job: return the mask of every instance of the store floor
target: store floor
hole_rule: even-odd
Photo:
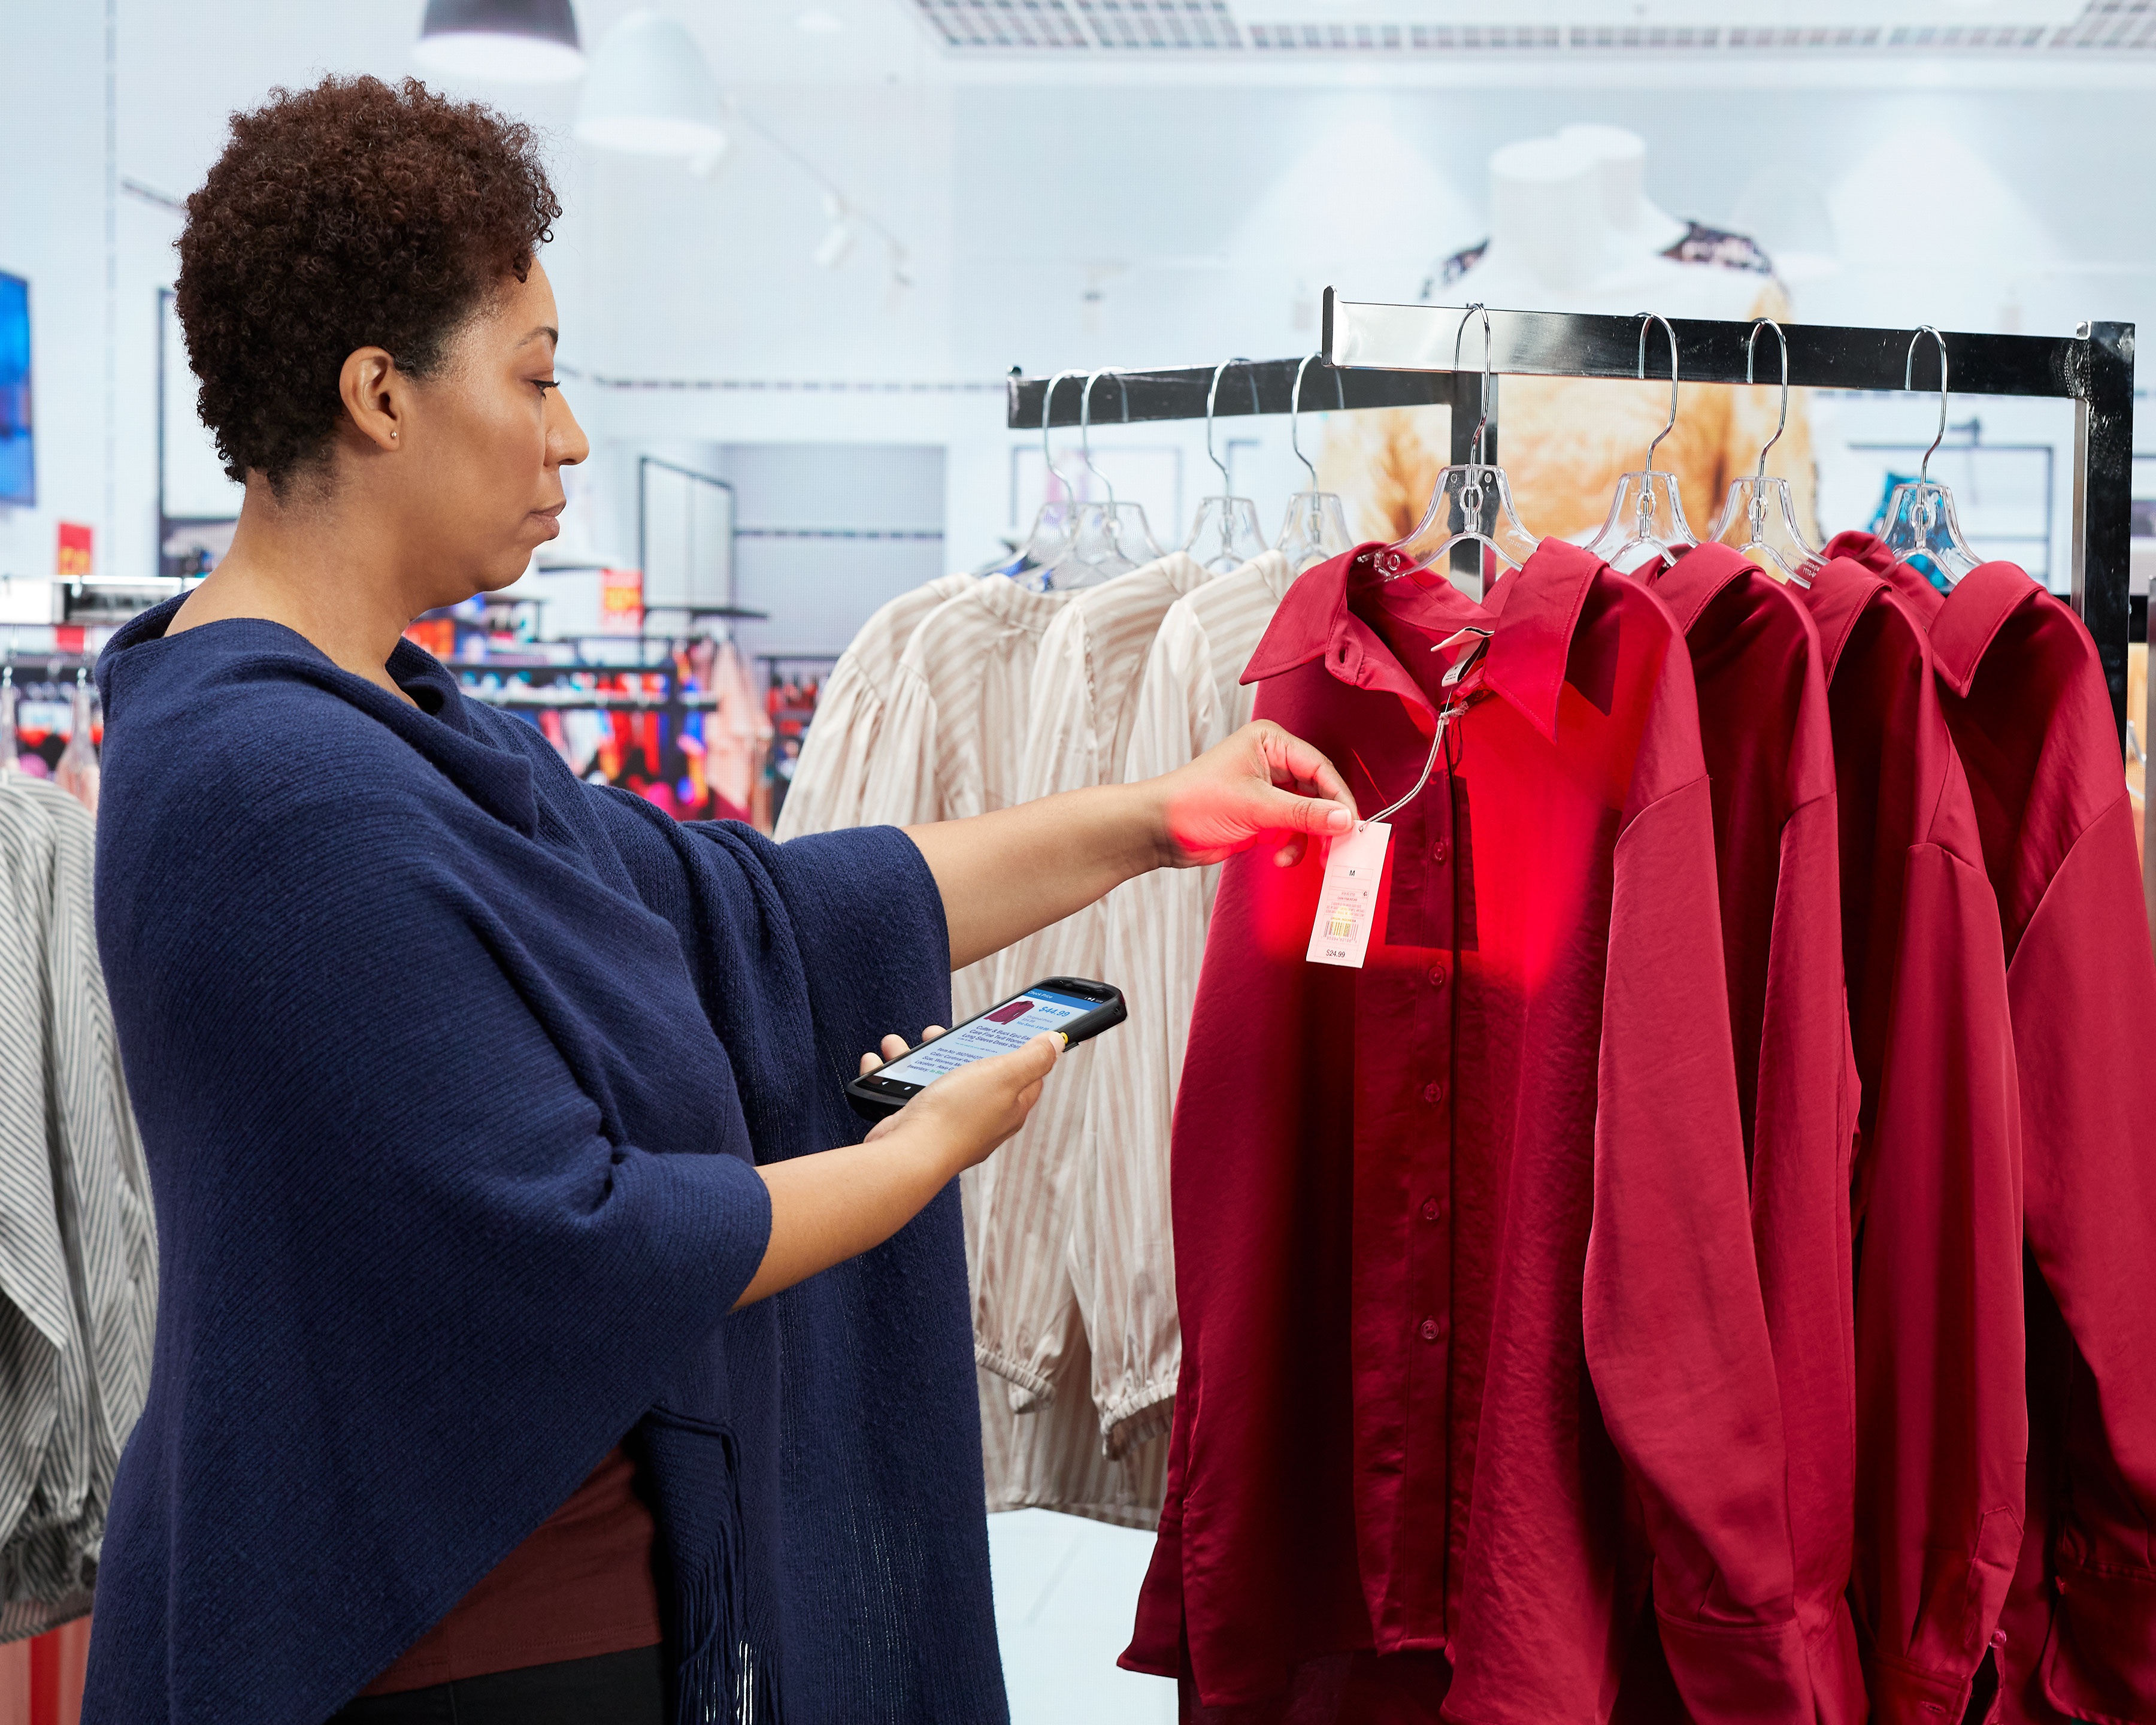
[[[1153,1546],[1153,1535],[1039,1509],[992,1514],[988,1527],[998,1626],[1013,1725],[1092,1725],[1111,1717],[1122,1725],[1173,1725],[1176,1692],[1170,1681],[1118,1670],[1114,1660],[1128,1641],[1136,1598]]]

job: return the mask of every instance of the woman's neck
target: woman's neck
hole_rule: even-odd
[[[337,499],[280,501],[260,476],[251,474],[229,552],[182,605],[167,626],[167,634],[224,619],[252,618],[279,623],[303,636],[341,668],[410,701],[387,670],[387,660],[415,610],[397,579],[401,562],[381,528]]]

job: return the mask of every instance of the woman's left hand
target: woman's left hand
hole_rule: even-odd
[[[1289,835],[1274,855],[1276,865],[1291,867],[1302,859],[1308,834],[1338,835],[1351,830],[1356,816],[1355,798],[1326,756],[1270,720],[1249,724],[1186,766],[1150,783],[1160,797],[1163,861],[1176,867],[1214,863],[1247,848],[1267,833]]]
[[[896,1060],[911,1050],[902,1036],[894,1033],[885,1035],[880,1044],[880,1054],[864,1053],[860,1058],[860,1075],[865,1077],[880,1065]],[[872,1142],[893,1130],[904,1111],[901,1110],[886,1116],[872,1127],[863,1142]],[[945,1034],[945,1027],[931,1024],[924,1029],[921,1039],[924,1044]]]

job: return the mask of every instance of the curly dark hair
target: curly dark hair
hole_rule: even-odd
[[[323,459],[341,410],[338,379],[345,359],[359,347],[381,346],[407,374],[424,377],[440,366],[453,334],[511,273],[523,281],[561,213],[531,129],[477,104],[451,102],[410,78],[397,87],[362,76],[328,79],[302,92],[276,88],[264,106],[231,116],[229,143],[187,205],[176,297],[191,366],[200,382],[198,411],[234,480],[259,470],[281,496],[291,475]]]

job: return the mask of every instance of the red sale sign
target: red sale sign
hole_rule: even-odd
[[[60,579],[80,580],[89,578],[92,572],[92,528],[87,525],[63,521],[59,524],[56,572]]]

